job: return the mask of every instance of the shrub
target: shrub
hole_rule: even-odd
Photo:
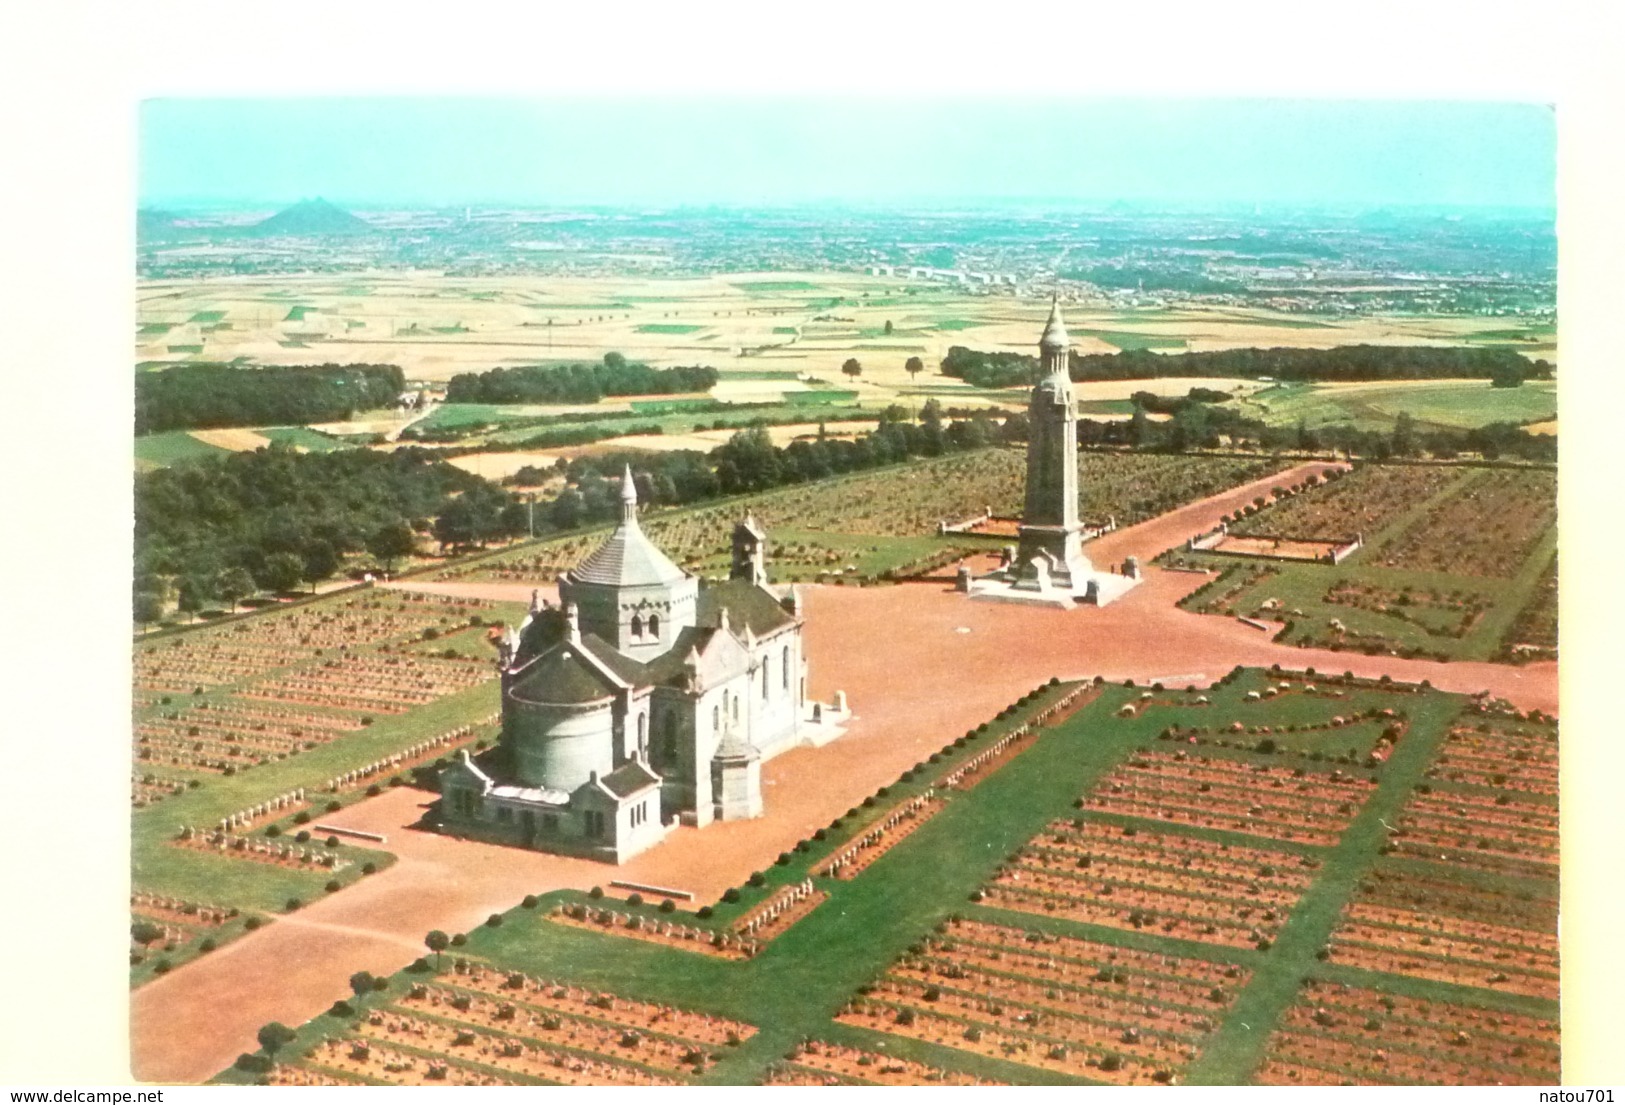
[[[346,1000],[339,1000],[332,1005],[328,1011],[328,1015],[338,1018],[349,1018],[354,1016],[356,1011],[352,1005]]]
[[[325,890],[329,893],[337,892],[342,886],[341,882],[336,878],[328,881],[325,885]]]
[[[272,824],[265,830],[264,835],[269,838],[275,838],[281,836],[282,830],[277,824]]]
[[[503,916],[499,913],[494,913],[486,920],[486,925],[493,928],[500,927],[503,922]]]
[[[790,853],[780,853],[775,862],[776,865],[785,866],[791,862],[792,857]]]
[[[659,907],[660,912],[665,913],[673,913],[676,909],[676,904],[674,900],[667,898],[662,900]]]
[[[339,811],[342,807],[342,803],[335,799],[329,801],[326,805],[326,811],[330,813]]]
[[[369,861],[363,865],[361,870],[363,875],[371,875],[376,873],[377,869],[376,863]]]
[[[365,793],[369,797],[375,797],[381,794],[382,790],[379,784],[373,783],[368,786]]]
[[[340,839],[336,836],[330,835],[325,842],[326,846],[330,849],[338,848],[341,843]]]
[[[635,907],[642,906],[644,901],[641,894],[634,892],[627,898],[627,905]]]
[[[251,915],[244,921],[244,926],[247,931],[253,931],[261,927],[264,922],[259,916]]]
[[[708,905],[701,907],[697,912],[696,916],[701,919],[709,919],[713,914],[713,908]]]
[[[729,887],[724,893],[722,897],[723,902],[731,903],[737,903],[740,899],[741,895],[738,888]]]
[[[305,843],[309,841],[311,837],[311,833],[305,830],[301,830],[294,836],[297,843]]]
[[[164,974],[171,970],[173,966],[172,962],[167,958],[160,958],[154,965],[154,972],[157,974]]]
[[[765,883],[765,875],[759,871],[751,874],[747,880],[750,886],[755,887],[762,887]]]
[[[458,933],[451,936],[450,945],[460,947],[466,945],[467,941],[467,936],[463,933]]]
[[[527,894],[523,899],[521,904],[523,908],[530,909],[534,909],[538,904],[539,900],[535,894]]]
[[[593,899],[600,899],[604,896],[604,892],[601,886],[594,886],[588,891],[588,896]]]
[[[285,912],[293,912],[301,908],[303,902],[297,897],[290,897],[285,904]]]

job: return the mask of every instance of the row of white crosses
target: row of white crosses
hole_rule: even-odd
[[[1071,704],[1082,691],[1081,686],[1037,714],[1028,722],[1007,734],[981,753],[971,759],[942,779],[943,786],[956,787],[965,778],[993,759],[1014,742],[1034,731],[1037,726],[1054,716]]]
[[[719,932],[661,920],[647,919],[635,914],[626,914],[609,910],[600,910],[588,915],[588,919],[600,921],[607,918],[612,927],[634,928],[667,938],[691,941],[706,941],[719,950],[737,949],[747,956],[752,956],[760,950],[760,944],[754,940],[748,940],[729,932]],[[564,915],[566,908],[562,906],[555,910],[555,914]]]
[[[811,877],[800,882],[783,888],[771,898],[734,924],[735,930],[747,936],[753,936],[794,906],[810,897],[815,890]]]
[[[301,787],[228,815],[217,823],[220,830],[248,827],[261,818],[304,803],[305,799],[305,789]]]
[[[137,891],[131,894],[131,903],[133,907],[138,908],[145,906],[193,916],[202,923],[215,924],[223,923],[230,919],[231,913],[224,907],[189,902],[183,899],[164,896],[149,892]]]
[[[336,853],[319,849],[274,843],[260,838],[237,835],[221,830],[208,830],[181,825],[176,839],[181,842],[196,842],[197,846],[212,847],[219,851],[237,851],[274,861],[278,860],[316,865],[338,871],[350,865],[347,861],[340,860]]]
[[[936,792],[934,787],[899,806],[861,837],[852,842],[848,847],[827,861],[820,873],[830,877],[857,860],[862,850],[879,844],[887,832],[902,822],[915,816],[928,807],[935,797]]]
[[[942,779],[943,785],[949,787],[957,786],[967,776],[973,773],[1000,754],[1003,750],[1032,730],[1031,723],[1023,725],[1007,734],[981,753],[971,759]]]
[[[387,758],[331,778],[321,788],[330,792],[337,792],[346,787],[355,785],[377,775],[394,770],[408,761],[425,755],[439,748],[464,740],[473,733],[476,728],[493,723],[499,716],[498,712],[494,712],[477,722],[459,727],[415,744]]]

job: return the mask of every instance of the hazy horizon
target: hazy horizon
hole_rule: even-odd
[[[320,196],[337,205],[364,208],[784,209],[789,208],[1070,210],[1364,210],[1549,212],[1555,209],[1556,134],[1553,109],[1535,104],[1424,101],[940,99],[769,97],[598,98],[571,100],[432,98],[154,99],[141,104],[139,203],[142,207],[273,208]]]

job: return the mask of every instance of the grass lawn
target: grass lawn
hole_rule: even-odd
[[[305,427],[267,427],[254,431],[269,439],[312,452],[323,452],[346,448],[345,444],[330,436]]]
[[[148,467],[160,467],[190,460],[222,455],[228,451],[199,440],[186,431],[172,431],[163,433],[143,435],[135,439],[134,452],[138,464]]]
[[[1409,413],[1422,428],[1471,428],[1495,422],[1529,423],[1552,419],[1557,415],[1556,386],[1551,381],[1532,381],[1518,388],[1495,389],[1487,380],[1387,387],[1322,385],[1290,383],[1263,389],[1241,400],[1243,412],[1276,426],[1291,426],[1301,421],[1312,427],[1329,424],[1348,424],[1362,430],[1390,430],[1401,413]]]
[[[1187,342],[1181,338],[1124,331],[1100,330],[1079,330],[1078,335],[1094,337],[1123,351],[1156,350],[1169,349],[1182,350],[1186,348]]]
[[[758,281],[733,282],[733,286],[749,293],[771,293],[795,291],[800,292],[819,290],[821,285],[811,282],[795,280],[768,280]]]
[[[1499,655],[1520,611],[1532,600],[1556,549],[1557,531],[1549,528],[1511,578],[1501,579],[1385,567],[1375,562],[1375,550],[1460,494],[1472,492],[1474,469],[1462,468],[1457,479],[1393,518],[1382,530],[1366,534],[1366,545],[1338,565],[1276,561],[1177,551],[1166,554],[1166,561],[1220,570],[1222,577],[1180,603],[1187,609],[1287,621],[1280,639],[1286,644],[1373,653],[1417,653],[1449,660],[1489,660]],[[1331,599],[1352,586],[1383,594],[1383,610]],[[1253,569],[1273,568],[1234,592]],[[1469,607],[1479,611],[1464,632],[1459,629]],[[1278,609],[1265,611],[1261,607],[1269,598],[1279,601]],[[1333,632],[1333,619],[1345,626],[1345,634]]]
[[[1346,831],[1330,846],[1275,844],[1318,859],[1315,874],[1268,949],[1238,949],[1164,937],[1155,928],[1128,930],[994,909],[968,900],[1008,857],[1059,817],[1077,817],[1073,804],[1137,749],[1150,749],[1168,724],[1214,724],[1235,717],[1272,725],[1319,718],[1333,704],[1297,695],[1250,703],[1243,696],[1271,681],[1269,673],[1253,670],[1208,690],[1208,707],[1173,690],[1134,717],[1116,717],[1120,705],[1139,696],[1138,688],[1104,686],[1098,699],[966,791],[947,792],[942,810],[852,881],[816,880],[830,898],[747,961],[732,962],[601,932],[557,925],[544,919],[554,903],[584,900],[572,891],[545,896],[535,909],[512,908],[499,927],[479,926],[454,953],[511,970],[746,1021],[760,1030],[742,1044],[727,1049],[701,1080],[715,1084],[752,1084],[803,1038],[823,1039],[1014,1083],[1075,1082],[1079,1079],[830,1021],[851,998],[951,914],[1131,948],[1240,965],[1252,974],[1180,1080],[1197,1084],[1245,1084],[1262,1059],[1273,1028],[1305,978],[1344,980],[1398,994],[1554,1017],[1557,1003],[1325,964],[1317,956],[1381,849],[1463,700],[1436,692],[1373,686],[1351,687],[1337,709],[1393,706],[1409,715],[1410,729],[1387,764],[1372,772],[1350,769],[1374,779]],[[720,927],[780,886],[803,879],[825,857],[861,831],[874,812],[915,793],[1024,715],[1020,711],[982,736],[893,784],[886,795],[841,817],[825,841],[806,841],[736,905],[719,907],[710,924]],[[324,1015],[301,1032],[300,1050],[348,1026]],[[1250,843],[1246,834],[1175,829],[1221,842]],[[1219,755],[1264,765],[1280,758],[1237,750]],[[419,976],[407,970],[390,982],[389,993],[403,992]],[[1030,708],[1038,708],[1067,688],[1043,690]],[[1107,824],[1133,823],[1137,818],[1097,814]],[[672,918],[687,924],[706,924],[681,911]]]

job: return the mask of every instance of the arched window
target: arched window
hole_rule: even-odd
[[[635,638],[643,637],[644,629],[643,620],[640,615],[634,614],[630,623],[630,629],[631,635]]]
[[[765,702],[768,696],[769,684],[769,673],[767,663],[764,661],[761,666],[761,693]]]
[[[637,739],[639,752],[647,753],[647,714],[639,714],[637,725]]]
[[[713,729],[714,733],[720,731],[720,708],[714,704],[713,709]]]
[[[732,719],[736,724],[739,720],[739,699],[737,695],[732,699],[731,708]]]
[[[788,646],[784,646],[782,654],[782,681],[783,689],[788,690],[790,687],[790,659]]]
[[[658,637],[660,630],[660,619],[658,614],[651,614],[648,620],[648,633],[654,637]]]
[[[663,730],[663,762],[667,764],[674,763],[677,757],[677,732],[676,717],[674,713],[669,712],[664,715],[662,726]]]

